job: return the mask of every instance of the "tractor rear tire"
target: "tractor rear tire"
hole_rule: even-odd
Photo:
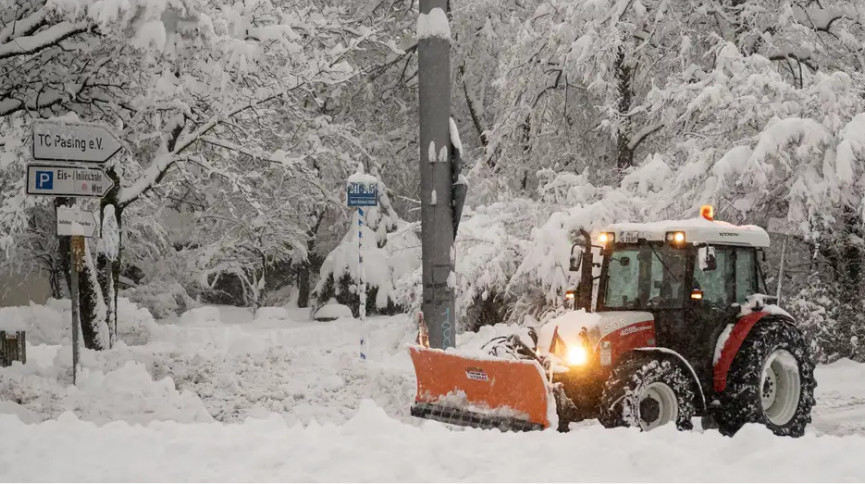
[[[696,410],[695,404],[696,398],[695,383],[689,371],[673,358],[650,354],[624,357],[612,372],[605,385],[602,397],[599,420],[606,427],[637,427],[643,430],[650,430],[673,421],[679,430],[690,430],[693,426],[691,420]]]
[[[758,423],[766,425],[775,435],[799,437],[803,435],[806,426],[811,420],[811,410],[815,402],[813,394],[816,384],[813,373],[814,365],[809,356],[808,347],[802,334],[788,323],[776,320],[758,323],[747,336],[734,360],[727,376],[727,385],[720,399],[721,406],[716,415],[721,433],[732,437],[745,423]]]

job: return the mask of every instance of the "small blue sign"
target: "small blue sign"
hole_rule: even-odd
[[[349,207],[356,207],[377,206],[378,202],[378,183],[350,182],[347,186],[347,202]]]
[[[53,171],[42,171],[36,170],[36,189],[53,190]]]

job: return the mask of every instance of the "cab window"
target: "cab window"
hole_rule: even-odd
[[[747,302],[747,297],[758,292],[757,287],[755,260],[755,250],[751,248],[741,248],[736,249],[735,270],[736,292],[736,303],[743,304]]]
[[[628,308],[638,302],[639,296],[640,252],[636,249],[616,250],[609,259],[608,276],[606,290],[606,306],[620,308]]]
[[[716,270],[706,271],[700,269],[699,264],[695,264],[694,273],[694,289],[698,289],[702,291],[704,304],[708,304],[718,306],[726,306],[732,303],[732,280],[733,270],[731,249],[715,247]]]

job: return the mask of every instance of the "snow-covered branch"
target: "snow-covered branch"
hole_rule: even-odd
[[[48,13],[48,7],[44,6],[22,19],[15,20],[7,24],[4,28],[0,29],[0,44],[3,44],[14,38],[29,34],[39,27],[45,19]]]
[[[0,59],[21,55],[32,54],[57,44],[61,41],[74,35],[87,31],[90,27],[90,23],[85,21],[77,22],[64,21],[40,32],[33,35],[14,38],[4,43],[0,44]]]
[[[628,149],[633,151],[648,137],[661,129],[665,126],[665,123],[659,122],[660,123],[651,124],[643,128],[632,136],[628,144]]]
[[[287,92],[282,92],[258,100],[243,104],[231,110],[226,115],[216,115],[193,132],[185,136],[178,141],[171,152],[157,155],[139,179],[129,187],[122,188],[118,195],[118,201],[121,206],[127,206],[145,193],[164,176],[165,172],[171,167],[181,153],[227,119],[242,112],[284,96]]]

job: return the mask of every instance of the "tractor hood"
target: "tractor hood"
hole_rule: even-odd
[[[614,332],[638,323],[652,322],[654,318],[651,313],[639,311],[617,311],[588,313],[581,309],[563,314],[552,319],[543,325],[538,332],[538,348],[545,353],[550,347],[555,331],[569,345],[577,342],[580,332],[585,328],[591,345],[595,347],[603,338]]]

